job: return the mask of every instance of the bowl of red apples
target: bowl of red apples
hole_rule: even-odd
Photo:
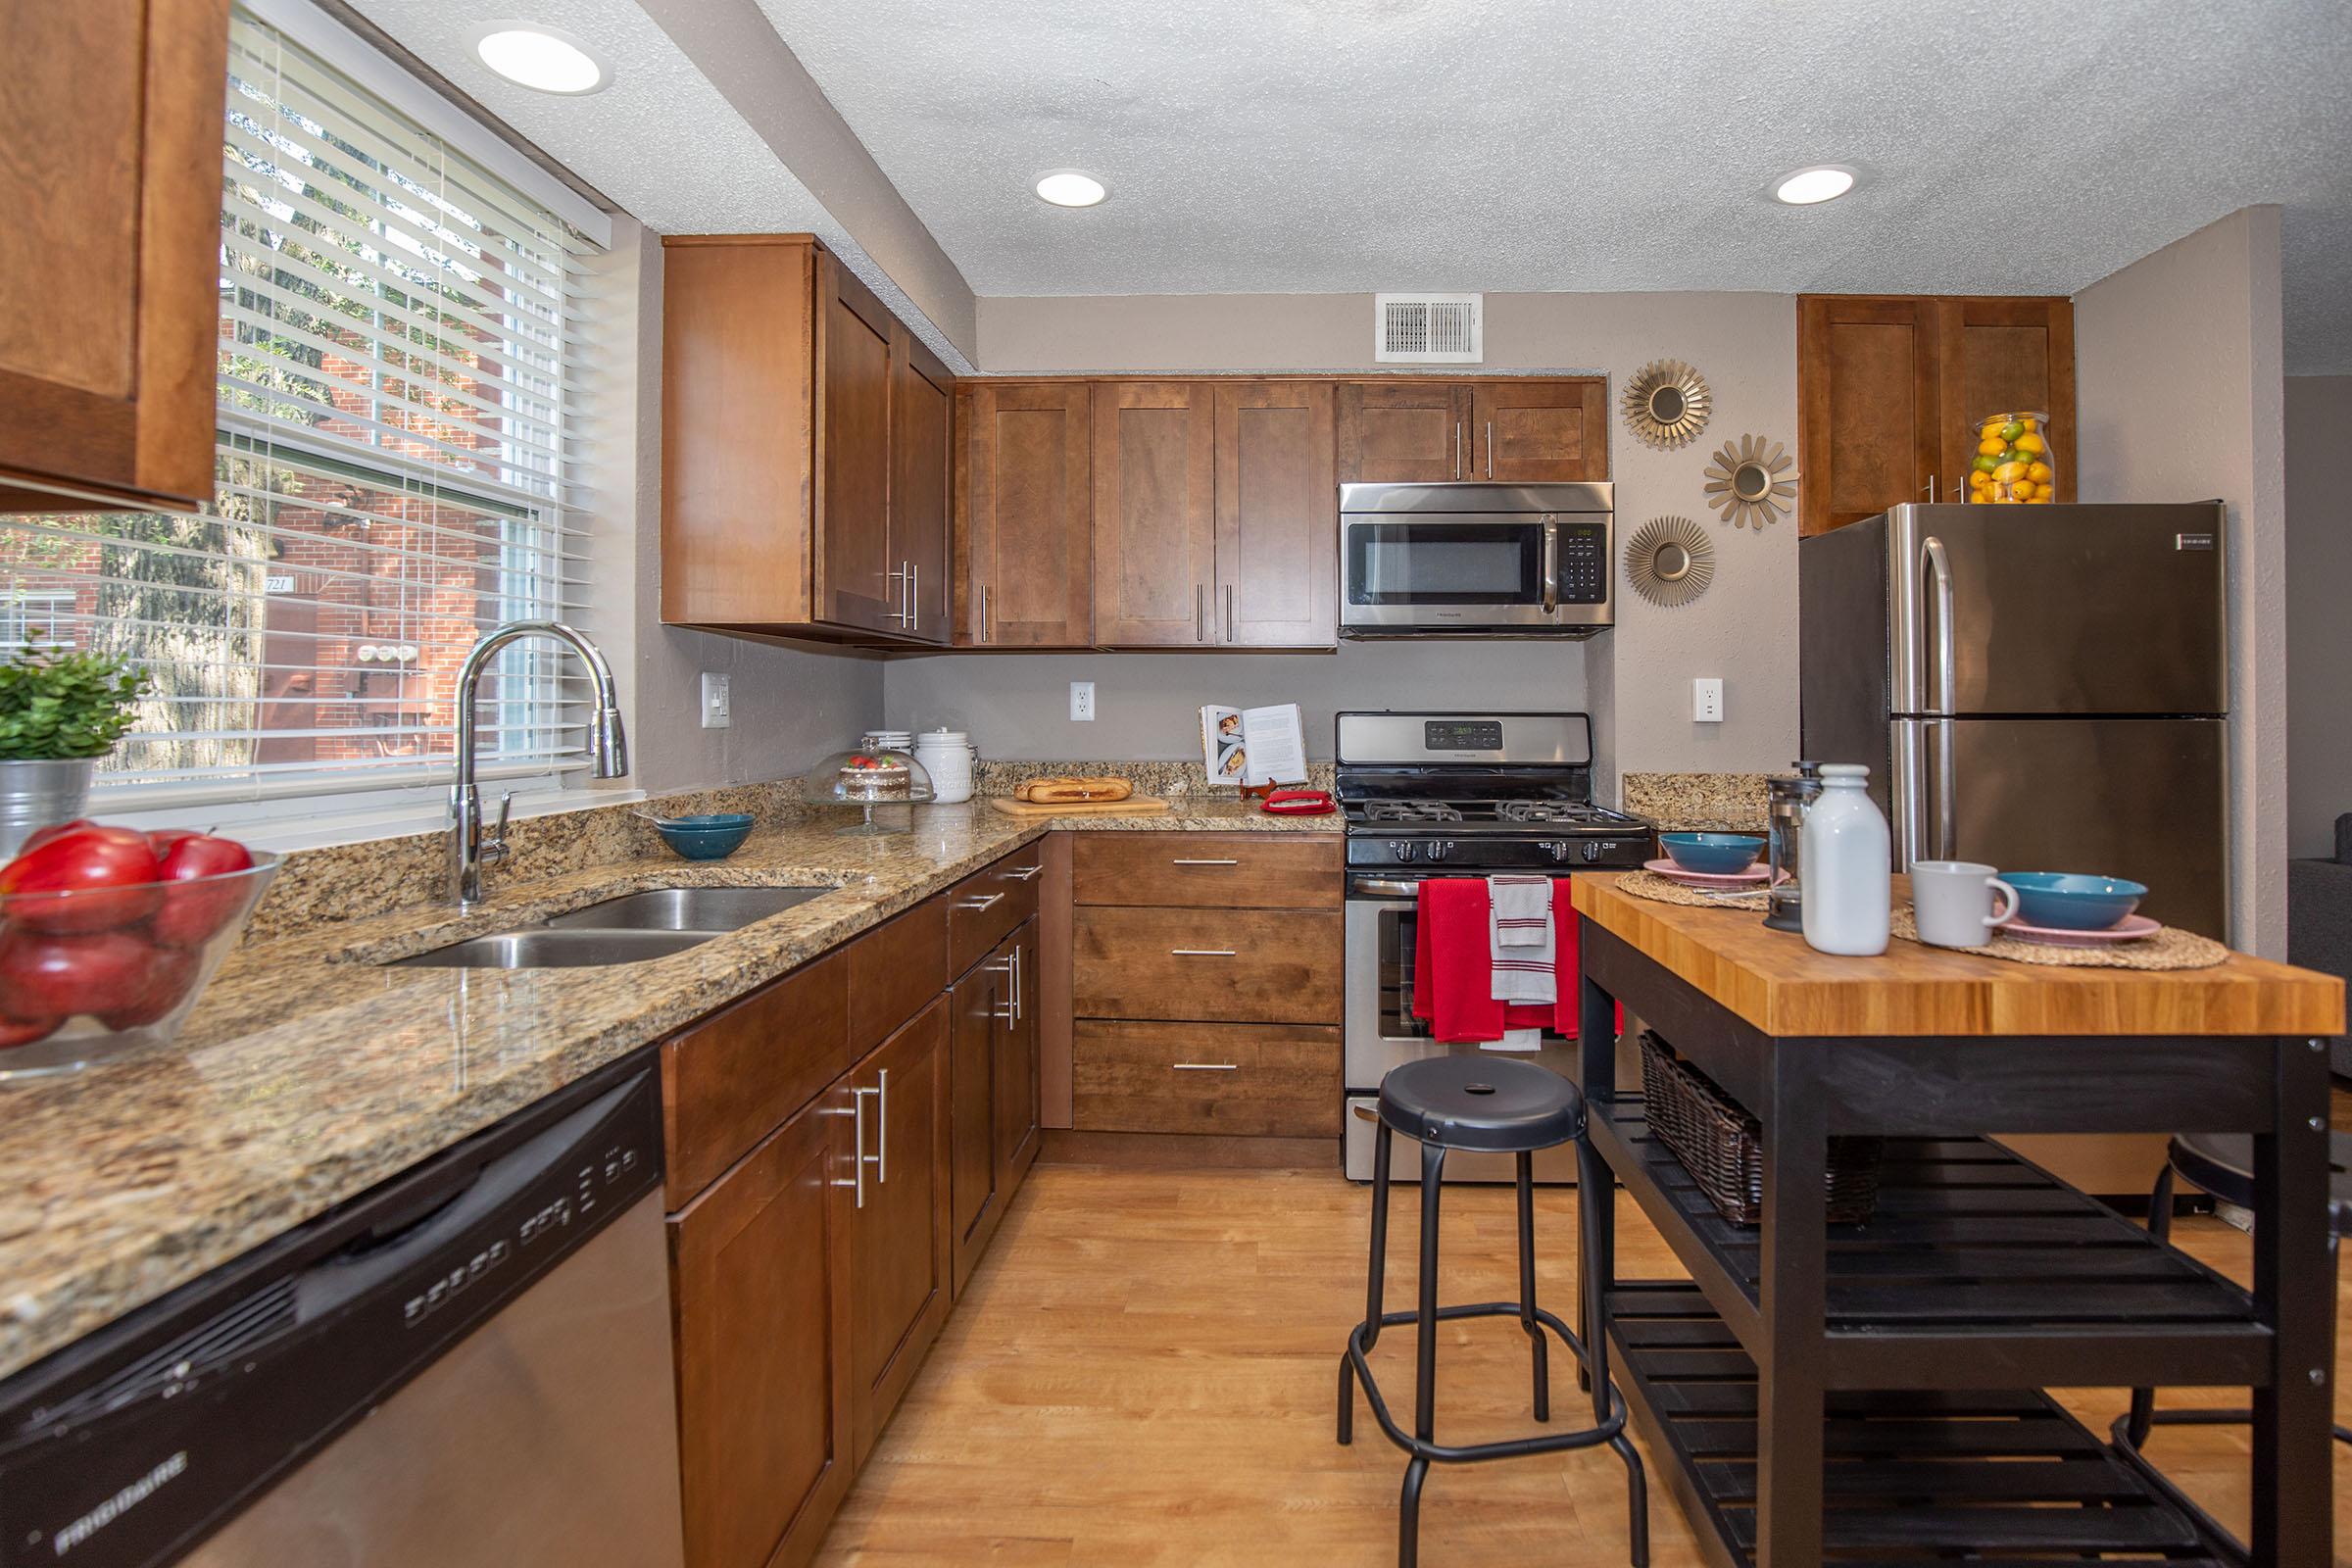
[[[0,1080],[74,1071],[135,1048],[172,1041],[241,931],[277,866],[277,857],[215,835],[176,829],[148,832],[76,820],[38,830],[0,871]]]

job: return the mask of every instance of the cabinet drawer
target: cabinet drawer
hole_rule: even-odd
[[[1084,1130],[1266,1136],[1332,1136],[1340,1130],[1342,1036],[1337,1027],[1105,1021],[1078,1022],[1074,1037],[1074,1127]]]
[[[1338,911],[1089,907],[1075,911],[1073,1011],[1077,1017],[1276,1023],[1338,1024],[1341,1018],[1342,915]]]
[[[775,981],[665,1043],[662,1049],[667,1205],[674,1211],[847,1069],[852,1059],[846,1046],[848,954],[836,952]]]
[[[1218,908],[1339,908],[1343,895],[1340,835],[1105,833],[1078,833],[1073,840],[1074,903],[1084,906],[1147,906]]]
[[[956,885],[948,894],[951,976],[960,976],[993,950],[1009,933],[1038,910],[1038,880],[1042,873],[1041,843],[1033,843],[1006,856]]]
[[[848,1057],[855,1062],[946,990],[950,981],[947,897],[938,895],[853,941],[844,951],[849,962]]]

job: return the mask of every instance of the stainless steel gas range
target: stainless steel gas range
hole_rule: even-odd
[[[1441,1044],[1411,1011],[1418,884],[1427,877],[1638,868],[1652,853],[1652,823],[1592,803],[1591,718],[1583,713],[1450,713],[1343,712],[1337,718],[1338,794],[1345,812],[1346,886],[1344,1153],[1350,1178],[1370,1179],[1376,1089],[1388,1070],[1413,1059],[1481,1048]],[[1446,1163],[1448,1180],[1510,1180],[1507,1157],[1456,1154]],[[1546,1030],[1540,1052],[1518,1055],[1574,1076],[1575,1043]],[[1573,1180],[1573,1154],[1565,1149],[1537,1157],[1542,1179]],[[1418,1164],[1407,1157],[1395,1163],[1400,1179],[1410,1179]]]

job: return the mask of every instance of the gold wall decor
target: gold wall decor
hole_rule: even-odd
[[[1742,435],[1736,444],[1729,442],[1719,450],[1706,469],[1708,504],[1737,527],[1752,527],[1759,531],[1792,510],[1798,476],[1783,443],[1770,443],[1762,436]]]
[[[1714,546],[1705,531],[1690,517],[1668,514],[1646,521],[1632,536],[1625,549],[1625,566],[1631,585],[1645,600],[1664,607],[1678,607],[1692,602],[1706,591],[1714,574]]]
[[[1629,378],[1622,399],[1623,414],[1632,433],[1643,443],[1659,450],[1672,450],[1688,444],[1703,430],[1711,416],[1711,392],[1703,376],[1692,367],[1676,359],[1652,361]]]

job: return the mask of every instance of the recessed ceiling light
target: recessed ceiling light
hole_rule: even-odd
[[[1106,187],[1097,178],[1078,171],[1063,170],[1047,172],[1038,179],[1035,186],[1036,195],[1050,204],[1070,208],[1083,208],[1098,205],[1106,199]]]
[[[610,84],[612,73],[580,39],[560,30],[532,23],[503,20],[476,27],[473,42],[476,54],[493,73],[519,85],[555,95],[580,95],[595,92]]]
[[[1848,193],[1856,183],[1856,172],[1846,166],[1822,165],[1797,170],[1782,177],[1772,188],[1773,197],[1783,203],[1792,205],[1811,205],[1829,201]]]

